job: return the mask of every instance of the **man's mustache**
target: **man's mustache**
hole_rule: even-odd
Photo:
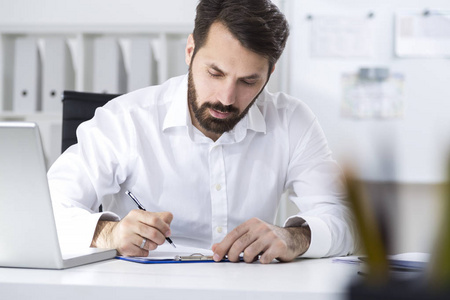
[[[231,105],[226,106],[219,102],[215,103],[210,103],[208,102],[203,104],[204,107],[213,109],[214,110],[225,113],[238,113],[239,111],[239,109]]]

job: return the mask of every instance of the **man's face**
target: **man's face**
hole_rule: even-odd
[[[191,116],[194,126],[206,135],[214,140],[218,139],[222,133],[230,130],[244,117],[266,83],[268,79],[268,72],[269,64],[266,58],[243,47],[221,23],[214,23],[211,27],[206,42],[197,52],[193,59],[194,41],[190,35],[186,49],[186,61],[189,65],[188,99]]]

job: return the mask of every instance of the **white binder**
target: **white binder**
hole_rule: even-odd
[[[45,50],[43,62],[43,88],[42,93],[43,111],[48,112],[61,112],[62,108],[61,95],[64,90],[73,90],[75,85],[75,75],[72,60],[68,46],[64,38],[62,37],[50,37],[45,39]]]
[[[154,55],[150,38],[142,37],[131,38],[130,49],[130,64],[128,80],[128,91],[131,91],[155,84],[157,83],[156,72],[156,61]]]
[[[93,90],[97,93],[125,93],[127,86],[126,74],[122,52],[117,40],[113,37],[105,36],[107,37],[100,37],[95,39],[93,45],[94,45],[93,74]]]
[[[41,109],[41,62],[36,38],[32,37],[18,37],[15,42],[14,76],[13,91],[13,111],[17,113],[33,113]]]

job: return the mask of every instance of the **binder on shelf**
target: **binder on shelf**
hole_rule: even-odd
[[[107,93],[120,94],[126,92],[127,82],[124,61],[121,49],[119,44],[115,37],[104,36],[95,39],[93,44],[94,48],[93,50],[94,54],[93,59],[93,92],[100,93]]]
[[[61,95],[64,90],[73,90],[75,86],[75,74],[71,55],[67,43],[63,37],[50,37],[45,39],[45,49],[43,57],[43,80],[42,101],[43,111],[48,112],[61,112],[62,108]]]
[[[32,37],[18,37],[15,42],[14,76],[13,91],[13,111],[17,113],[32,113],[41,110],[41,61],[36,38]]]
[[[0,36],[0,48],[1,46],[0,55],[0,75],[0,117],[3,112],[12,111],[13,107],[13,100],[14,84],[13,80],[14,76],[14,59],[6,59],[9,58],[14,58],[15,54],[15,37],[8,35]]]
[[[150,85],[157,84],[156,60],[154,55],[150,38],[140,37],[135,38],[131,39],[130,56],[130,66],[128,80],[128,91],[131,91],[145,87]]]

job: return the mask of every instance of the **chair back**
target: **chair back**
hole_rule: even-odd
[[[70,91],[64,91],[62,97],[63,109],[62,132],[62,143],[61,152],[63,152],[70,146],[77,143],[76,130],[81,123],[90,119],[94,116],[96,108],[100,107],[107,103],[110,100],[116,97],[120,96],[120,94],[114,94],[94,93]]]

